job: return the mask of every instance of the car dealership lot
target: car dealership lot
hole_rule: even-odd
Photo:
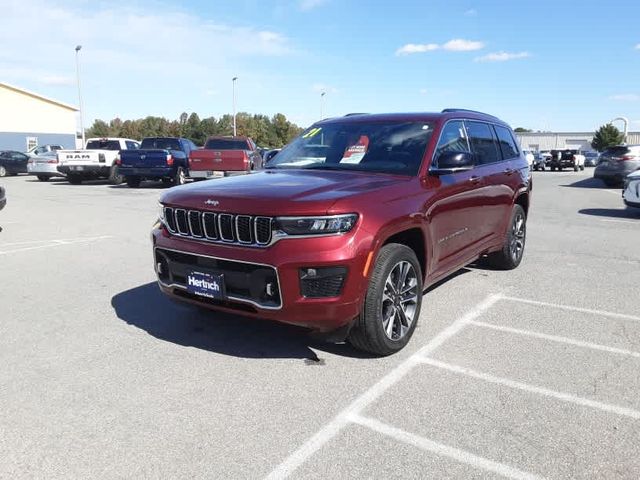
[[[619,189],[603,189],[587,172],[535,172],[526,251],[522,265],[513,272],[498,272],[471,266],[426,293],[418,329],[406,349],[389,358],[369,358],[344,345],[329,345],[310,339],[298,329],[175,305],[158,292],[153,271],[149,233],[162,187],[150,183],[137,190],[96,182],[74,187],[61,180],[43,184],[28,176],[6,178],[8,205],[0,214],[0,257],[2,288],[0,320],[0,477],[149,477],[272,478],[385,477],[422,478],[479,478],[509,476],[516,478],[639,478],[640,430],[640,311],[637,298],[640,285],[640,214],[623,208]]]

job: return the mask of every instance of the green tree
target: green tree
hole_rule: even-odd
[[[606,124],[602,126],[595,132],[591,145],[594,149],[600,152],[611,146],[618,145],[624,141],[624,136],[613,124]]]
[[[531,131],[533,130],[522,127],[518,127],[514,129],[515,134],[516,133],[526,133],[533,132]]]
[[[110,129],[108,124],[102,120],[96,119],[93,124],[85,133],[86,138],[101,137],[108,137],[110,133]]]

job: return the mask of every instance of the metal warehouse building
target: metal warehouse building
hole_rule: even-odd
[[[536,151],[569,148],[579,148],[585,151],[593,150],[591,143],[595,132],[541,132],[537,133],[529,132],[527,133],[516,133],[522,149]],[[640,132],[628,132],[626,144],[640,144]]]
[[[10,150],[25,151],[35,145],[52,144],[58,144],[71,149],[76,147],[76,114],[78,110],[76,107],[0,82],[0,150]]]

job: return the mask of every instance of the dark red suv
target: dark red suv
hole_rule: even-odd
[[[481,257],[501,269],[515,269],[523,257],[531,184],[529,168],[508,125],[491,115],[466,110],[448,109],[440,113],[391,114],[356,114],[317,122],[276,155],[264,172],[170,188],[161,198],[160,221],[153,232],[155,266],[161,290],[177,299],[216,309],[303,326],[321,332],[330,332],[348,339],[355,347],[385,356],[399,350],[409,341],[418,321],[424,288]]]

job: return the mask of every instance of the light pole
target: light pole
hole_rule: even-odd
[[[320,95],[320,120],[324,119],[323,118],[324,112],[324,98],[326,94],[325,90],[324,92],[323,90]]]
[[[236,100],[235,85],[238,78],[239,77],[233,77],[232,79],[233,111],[233,134],[235,137],[237,133],[236,124]]]
[[[76,57],[76,66],[77,82],[79,103],[79,107],[80,125],[82,140],[82,148],[86,147],[85,146],[85,132],[83,122],[83,105],[81,91],[80,71],[79,60],[79,53],[82,47],[80,44],[75,47]]]

